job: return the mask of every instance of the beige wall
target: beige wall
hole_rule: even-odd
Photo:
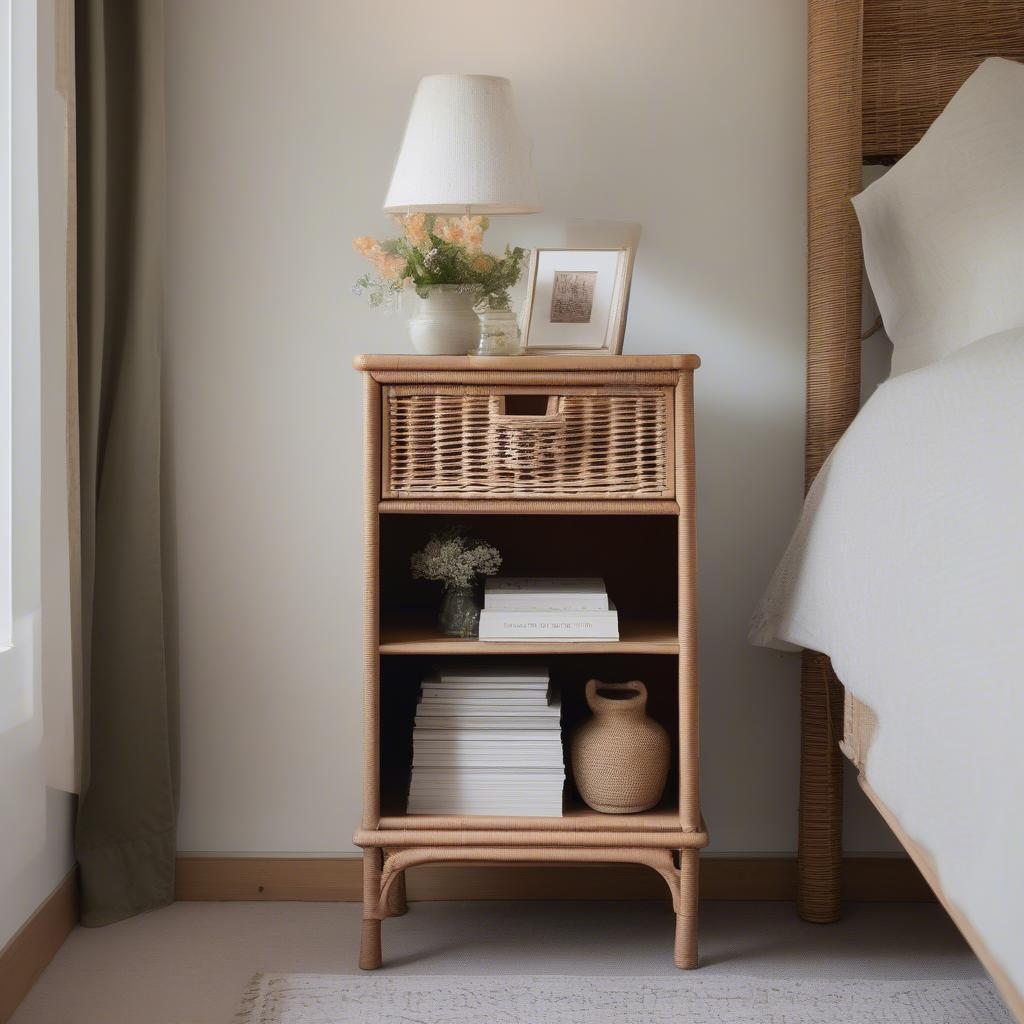
[[[495,223],[493,242],[558,243],[569,218],[637,221],[643,224],[625,344],[628,352],[697,351],[705,361],[697,380],[705,807],[717,851],[788,851],[795,847],[797,660],[746,646],[746,621],[798,514],[802,476],[804,291],[805,7],[803,0],[528,0],[500,6],[466,2],[369,4],[340,0],[177,0],[167,5],[169,202],[167,391],[169,508],[177,570],[183,765],[180,847],[189,851],[348,851],[359,801],[359,388],[349,360],[356,351],[407,349],[403,321],[370,312],[348,289],[362,268],[350,245],[351,236],[388,230],[380,208],[414,86],[425,72],[475,71],[509,76],[533,143],[546,213]],[[883,830],[859,810],[847,846],[870,851],[887,845]]]

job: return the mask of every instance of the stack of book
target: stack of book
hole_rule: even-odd
[[[560,641],[619,640],[617,611],[609,599],[602,578],[534,578],[494,577],[486,579],[484,604],[479,623],[479,639],[484,640],[513,640],[532,641],[547,639]]]
[[[542,666],[456,665],[438,668],[435,675],[423,681],[413,732],[413,761],[408,806],[409,814],[462,815],[561,816],[565,776],[559,702],[551,692],[548,670]]]

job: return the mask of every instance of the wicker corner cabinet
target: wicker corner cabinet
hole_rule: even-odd
[[[696,355],[496,358],[365,355],[354,360],[365,381],[365,560],[363,698],[363,817],[354,842],[364,850],[363,922],[360,968],[381,966],[381,921],[406,910],[404,872],[421,864],[634,863],[655,869],[668,884],[676,917],[674,961],[679,968],[695,968],[698,852],[708,841],[699,805],[693,395]],[[563,735],[586,717],[585,688],[590,677],[612,682],[642,679],[649,692],[648,712],[666,727],[672,744],[669,784],[658,807],[636,814],[601,814],[582,804],[569,773],[562,817],[440,816],[407,814],[413,723],[420,681],[438,659],[495,657],[543,660],[562,696]],[[503,573],[519,576],[603,576],[620,613],[619,641],[492,642],[446,638],[434,626],[439,595],[434,585],[410,579],[408,558],[437,528],[462,523],[503,552]]]

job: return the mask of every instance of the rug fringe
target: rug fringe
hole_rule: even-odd
[[[260,1017],[256,1015],[262,1010],[265,974],[257,973],[253,977],[242,1000],[241,1006],[234,1019],[235,1024],[260,1024]]]

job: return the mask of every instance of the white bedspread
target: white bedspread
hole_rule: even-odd
[[[1024,332],[1023,328],[982,339],[929,367],[892,379],[879,387],[833,453],[809,494],[800,524],[755,616],[750,640],[765,646],[797,645],[827,653],[846,688],[875,711],[880,723],[866,758],[865,777],[908,834],[932,855],[945,894],[962,910],[1021,993],[1024,989]]]

